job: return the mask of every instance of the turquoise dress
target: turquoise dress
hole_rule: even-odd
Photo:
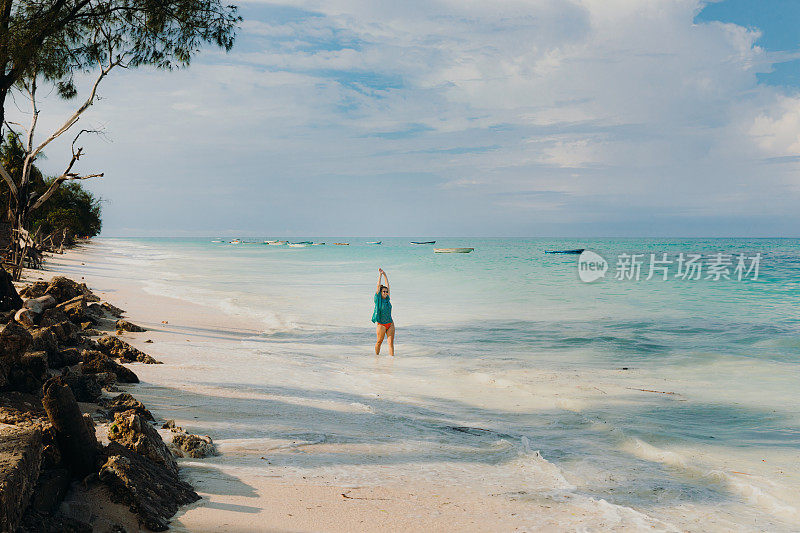
[[[388,297],[386,299],[382,298],[380,294],[375,293],[374,300],[375,305],[372,318],[372,323],[388,324],[393,322],[391,315],[391,310],[392,306]]]

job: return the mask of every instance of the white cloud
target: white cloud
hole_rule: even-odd
[[[637,205],[646,218],[648,209],[707,216],[738,210],[765,217],[795,217],[798,162],[785,157],[800,155],[800,98],[787,90],[759,85],[756,74],[768,71],[777,57],[756,46],[759,32],[730,24],[694,24],[701,0],[558,0],[489,2],[445,0],[413,1],[299,0],[295,2],[249,2],[250,7],[289,6],[314,12],[306,18],[247,20],[243,26],[242,47],[228,55],[212,52],[187,71],[172,73],[127,72],[102,88],[108,99],[97,106],[94,115],[108,120],[117,140],[105,163],[114,164],[114,152],[135,146],[153,153],[170,153],[180,161],[206,162],[208,175],[195,168],[192,175],[213,184],[218,167],[228,168],[232,191],[270,191],[278,180],[322,180],[324,176],[369,177],[400,174],[425,176],[415,186],[454,195],[481,211],[469,216],[490,223],[495,233],[535,227],[537,222],[589,205],[599,219],[617,216],[620,206]],[[161,160],[158,166],[137,168],[137,173],[180,172],[180,163]],[[303,210],[303,188],[286,204]],[[114,185],[106,185],[107,196],[118,195]],[[208,146],[217,146],[216,159],[210,159]],[[170,191],[169,179],[159,185]],[[260,168],[259,180],[249,175]]]

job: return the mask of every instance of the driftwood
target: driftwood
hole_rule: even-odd
[[[55,429],[57,439],[62,456],[74,475],[85,475],[96,471],[97,467],[98,445],[94,431],[90,431],[86,421],[81,413],[72,391],[59,376],[48,381],[43,387],[43,394],[42,402],[50,421]]]

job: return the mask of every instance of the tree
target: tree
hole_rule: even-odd
[[[91,237],[98,235],[102,227],[101,214],[101,203],[92,193],[86,190],[77,182],[71,182],[59,187],[44,207],[32,216],[30,222],[30,230],[39,234],[44,241],[49,236],[55,244],[60,244],[62,236],[71,244],[76,236]],[[49,183],[45,181],[43,185],[49,188]]]
[[[12,242],[12,259],[15,264],[21,262],[18,234],[23,235],[33,212],[39,210],[65,181],[101,177],[103,173],[81,174],[73,169],[85,151],[75,145],[86,130],[80,130],[72,141],[72,156],[63,173],[52,180],[44,191],[37,191],[33,174],[34,163],[46,146],[73,128],[85,111],[94,103],[100,83],[113,69],[150,65],[165,69],[188,65],[192,57],[204,43],[211,43],[228,50],[232,47],[239,18],[235,6],[224,5],[218,0],[0,0],[0,134],[3,127],[11,129],[23,148],[21,176],[17,182],[5,165],[0,165],[0,176],[8,187],[12,226],[16,232]],[[40,83],[54,86],[63,98],[77,97],[74,74],[93,70],[99,72],[86,97],[71,116],[42,142],[35,142],[38,119],[37,90]],[[10,89],[16,89],[31,103],[30,125],[12,124],[5,120],[5,100]]]
[[[233,46],[237,24],[240,20],[235,6],[225,5],[219,0],[0,0],[0,134],[5,122],[5,101],[9,91],[22,79],[36,73],[53,82],[64,96],[74,95],[73,74],[96,68],[103,39],[98,40],[98,32],[104,32],[128,58],[128,66],[151,65],[161,69],[188,65],[192,56],[203,44],[210,43],[228,50]]]

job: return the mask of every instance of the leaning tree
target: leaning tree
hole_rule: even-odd
[[[0,175],[11,196],[13,236],[24,233],[30,215],[44,204],[64,181],[101,177],[102,173],[80,174],[73,168],[85,151],[77,145],[82,135],[93,131],[83,129],[74,134],[75,126],[83,114],[97,99],[98,85],[115,69],[147,65],[162,69],[186,66],[203,45],[210,43],[230,51],[240,19],[236,7],[214,0],[0,0],[0,139],[5,128],[12,130],[23,142],[25,155],[21,171],[13,174],[0,163]],[[37,129],[39,115],[37,92],[42,84],[67,99],[77,99],[76,75],[93,73],[97,74],[85,97],[80,99],[75,111],[55,130],[39,137]],[[63,172],[52,180],[48,189],[39,195],[31,183],[34,163],[47,145],[73,130],[72,153]],[[6,120],[6,101],[11,91],[16,91],[30,106],[30,119],[27,125]],[[12,238],[13,263],[21,264],[21,252],[18,238]]]

